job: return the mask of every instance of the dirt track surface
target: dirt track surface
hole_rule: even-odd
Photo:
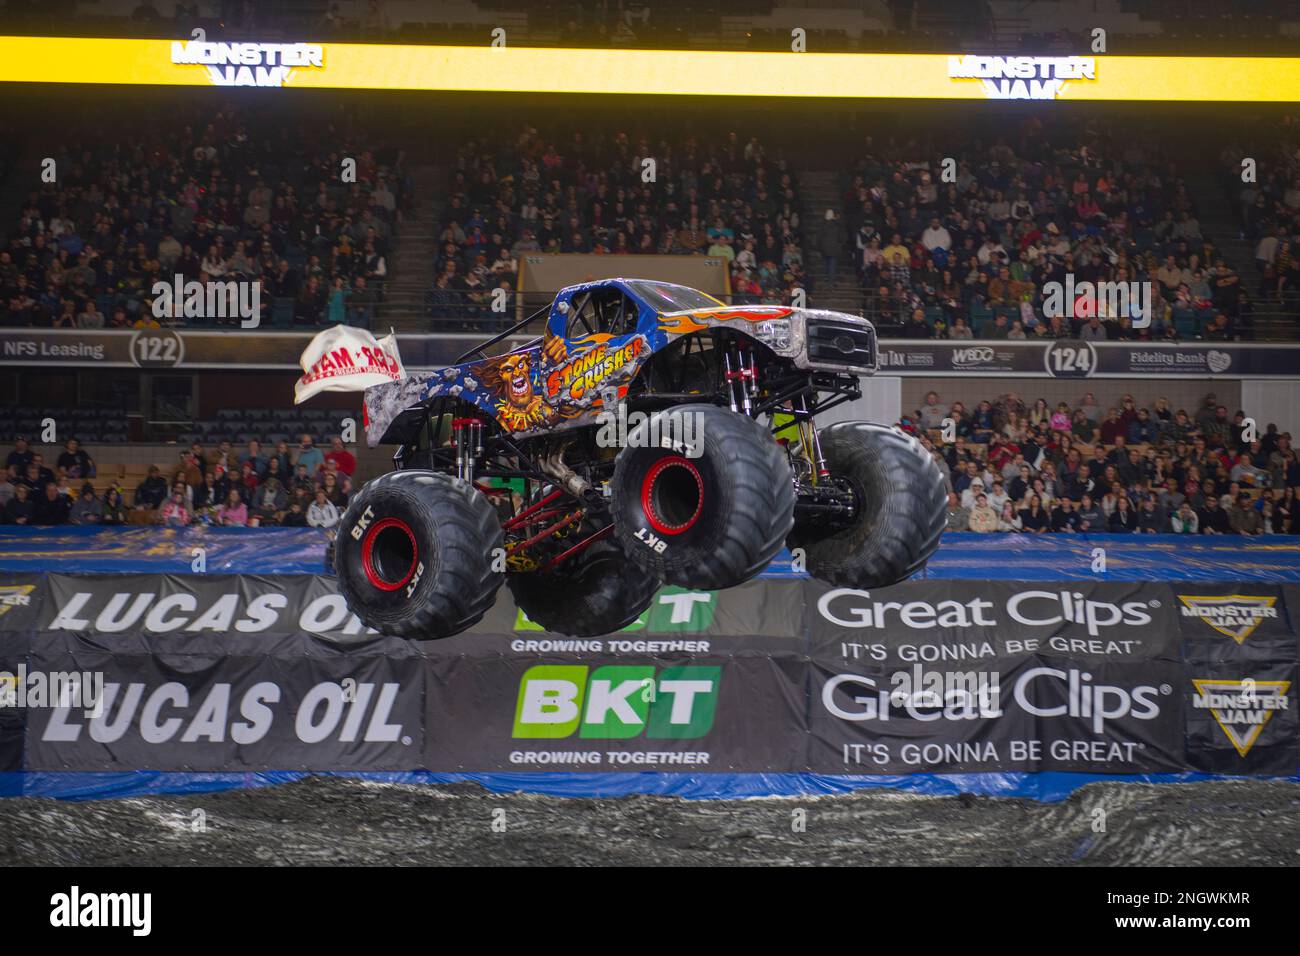
[[[985,797],[924,797],[877,789],[848,796],[695,802],[663,797],[580,799],[494,794],[470,784],[437,787],[379,784],[341,778],[314,778],[278,787],[190,796],[135,798],[74,803],[29,798],[0,801],[0,865],[310,865],[314,864],[515,865],[577,864],[708,865],[1300,865],[1300,783],[1218,782],[1155,786],[1105,783],[1089,785],[1059,804]],[[1105,810],[1106,833],[1092,831],[1096,809]],[[806,832],[793,831],[796,810],[806,810]],[[206,818],[206,832],[192,830],[196,809]],[[504,821],[504,832],[493,831],[493,820]]]

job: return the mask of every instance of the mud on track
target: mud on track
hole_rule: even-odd
[[[28,798],[0,801],[0,866],[32,864],[103,865],[310,865],[314,864],[425,865],[945,865],[1300,865],[1300,783],[1216,782],[1157,786],[1101,783],[1089,785],[1059,804],[986,797],[920,797],[881,789],[836,797],[714,801],[641,796],[615,799],[580,799],[494,794],[470,784],[437,787],[378,784],[343,778],[313,778],[276,787],[201,795],[120,799],[74,803]],[[806,833],[792,832],[792,813],[806,810]],[[1105,809],[1106,833],[1093,833],[1094,810]],[[206,833],[190,829],[195,809],[206,816]],[[504,819],[505,832],[493,832],[493,816]]]

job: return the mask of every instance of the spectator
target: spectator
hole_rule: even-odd
[[[82,486],[80,496],[70,509],[69,519],[72,524],[99,524],[103,522],[104,510],[103,504],[96,495],[95,489],[92,483],[86,481]]]
[[[317,489],[315,496],[315,500],[308,509],[307,516],[307,522],[309,526],[328,530],[334,528],[339,522],[339,513],[336,507],[327,497],[324,489]]]
[[[61,453],[56,463],[60,473],[70,479],[95,477],[95,467],[93,459],[81,448],[77,439],[71,438],[65,443],[65,451]]]
[[[989,533],[997,530],[998,514],[989,504],[987,496],[983,494],[979,494],[976,499],[975,507],[971,509],[969,519],[969,530],[974,532]]]
[[[295,466],[305,466],[307,477],[313,480],[323,463],[324,457],[320,450],[314,446],[312,436],[304,432],[300,437],[299,443],[294,462]]]
[[[1242,492],[1237,496],[1236,505],[1230,513],[1229,524],[1232,533],[1251,536],[1258,535],[1263,531],[1263,522],[1261,512],[1254,507],[1249,494]]]
[[[341,437],[335,435],[331,440],[331,450],[324,455],[325,462],[331,461],[335,463],[338,471],[348,476],[352,476],[355,472],[356,466],[356,459],[345,447]]]
[[[238,489],[231,487],[224,504],[218,507],[216,515],[217,523],[224,526],[248,526],[248,509]]]
[[[1029,497],[1029,505],[1021,511],[1019,516],[1021,521],[1023,530],[1028,533],[1043,533],[1050,530],[1050,523],[1048,514],[1043,508],[1041,496],[1032,493]]]
[[[61,494],[57,484],[51,483],[45,486],[43,495],[36,500],[34,510],[33,524],[43,526],[56,526],[68,523],[71,509],[71,503],[65,495]]]
[[[1185,501],[1179,507],[1177,512],[1170,520],[1171,532],[1175,534],[1197,534],[1199,529],[1199,519],[1189,502]]]
[[[961,504],[961,500],[956,492],[949,492],[946,527],[948,531],[969,531],[971,510]]]
[[[4,510],[4,519],[7,524],[27,525],[35,523],[35,509],[34,504],[30,498],[30,488],[25,484],[17,484],[15,488],[15,496],[6,503]]]
[[[154,510],[159,509],[166,498],[168,485],[157,466],[149,466],[147,477],[137,486],[134,499],[134,507],[138,510]]]
[[[1138,530],[1139,521],[1138,516],[1127,496],[1118,496],[1115,503],[1115,507],[1108,520],[1108,530],[1112,533],[1134,533]]]
[[[185,494],[182,486],[177,486],[158,510],[160,522],[168,526],[186,526],[190,524],[191,514],[186,505]]]
[[[101,523],[108,525],[124,525],[127,521],[128,511],[122,489],[115,483],[104,496],[103,502]]]

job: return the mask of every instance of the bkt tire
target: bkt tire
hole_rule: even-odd
[[[843,478],[854,491],[858,510],[850,526],[834,530],[799,521],[789,539],[789,547],[805,549],[807,571],[813,576],[838,586],[865,589],[887,586],[903,580],[922,568],[937,547],[946,523],[947,494],[945,481],[936,463],[915,438],[894,429],[864,422],[841,422],[819,430],[821,450],[832,478]]]
[[[350,503],[339,525],[335,554],[340,594],[364,624],[383,633],[422,641],[448,637],[474,625],[493,604],[504,573],[492,571],[494,550],[502,547],[503,533],[495,510],[482,494],[463,482],[437,472],[409,470],[392,472],[367,483]]]
[[[748,417],[713,405],[683,405],[659,413],[633,430],[617,458],[612,485],[612,508],[616,536],[631,559],[671,584],[709,590],[724,589],[745,582],[764,569],[781,548],[793,524],[794,492],[789,465],[767,427]],[[669,448],[662,439],[672,436],[681,439],[689,435],[693,440],[691,449],[681,442]],[[650,447],[649,438],[658,435],[660,447]]]
[[[507,582],[516,604],[532,622],[550,632],[582,637],[602,636],[618,631],[632,623],[651,603],[660,586],[659,579],[628,559],[617,542],[605,540],[595,543],[571,561],[571,567],[552,573],[520,573],[509,575]]]

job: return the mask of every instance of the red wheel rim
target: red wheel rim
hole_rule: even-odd
[[[362,541],[362,566],[369,583],[381,591],[395,591],[406,585],[412,577],[418,564],[418,548],[414,534],[406,523],[396,518],[385,518],[372,525],[367,531]],[[383,573],[393,569],[377,566],[375,549],[378,537],[385,532],[403,534],[409,545],[411,555],[409,565],[399,580]],[[394,559],[382,555],[389,548],[381,548],[381,557],[379,564],[384,564]]]
[[[704,484],[699,471],[690,460],[682,456],[667,456],[656,461],[643,480],[641,492],[642,509],[651,527],[660,535],[679,535],[694,525],[702,512],[704,497]],[[680,479],[688,476],[694,486],[694,505],[681,506],[681,501],[675,502],[683,512],[690,512],[684,520],[672,520],[661,513],[665,488],[663,481],[665,474],[677,484],[672,490],[679,495],[691,486]]]

